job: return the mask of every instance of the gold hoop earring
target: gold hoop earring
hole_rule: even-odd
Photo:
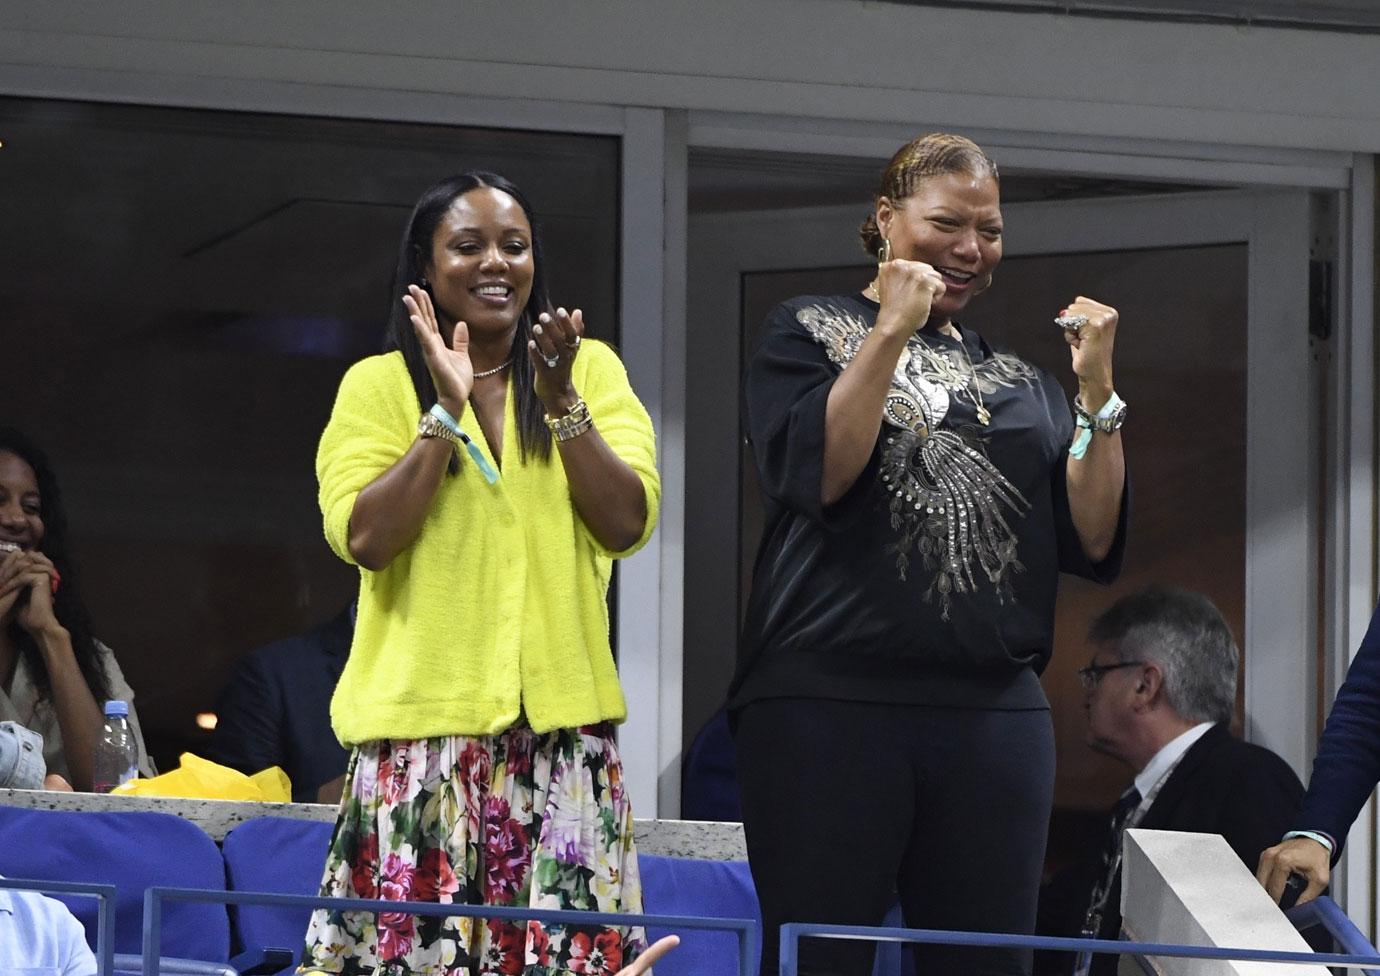
[[[991,287],[993,282],[994,276],[992,273],[988,273],[974,292],[974,297],[983,293]]]
[[[883,237],[881,245],[878,252],[878,264],[884,264],[892,261],[892,248],[888,238]]]

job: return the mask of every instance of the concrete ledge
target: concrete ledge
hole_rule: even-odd
[[[237,824],[256,817],[271,816],[333,823],[338,809],[334,806],[315,804],[277,803],[120,796],[96,794],[0,789],[0,805],[25,808],[73,811],[159,812],[171,814],[195,823],[219,843]],[[746,860],[742,824],[675,820],[635,820],[635,838],[640,854],[713,860]]]
[[[1213,834],[1129,829],[1124,842],[1121,900],[1124,930],[1133,941],[1304,952],[1313,951],[1221,836]],[[1155,957],[1148,960],[1156,973],[1171,976],[1330,976],[1327,967],[1309,965],[1168,958]],[[1134,971],[1126,968],[1131,958],[1123,957],[1120,972]]]

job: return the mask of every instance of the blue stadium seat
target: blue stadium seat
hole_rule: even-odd
[[[747,862],[669,858],[644,854],[638,857],[646,914],[755,919],[760,924],[760,909]],[[681,945],[655,966],[656,976],[733,976],[738,972],[737,937],[730,932],[680,932]],[[898,943],[880,943],[872,976],[914,976],[912,959]],[[899,906],[894,906],[880,925],[901,926]],[[651,942],[670,932],[654,928],[647,932]],[[761,959],[754,960],[754,975]]]
[[[0,807],[0,873],[11,877],[109,884],[117,887],[115,952],[135,954],[142,952],[143,894],[148,887],[159,886],[225,890],[225,868],[218,847],[198,826],[172,815],[146,812],[76,812]],[[229,922],[223,905],[176,902],[163,906],[162,955],[225,963],[229,954]],[[86,928],[89,942],[95,945],[96,905],[92,898],[61,898]]]
[[[318,893],[333,828],[333,824],[274,817],[262,817],[247,821],[233,829],[223,841],[223,852],[229,886],[233,890],[302,895],[314,895]],[[266,906],[231,906],[230,915],[236,947],[248,951],[270,948],[290,949],[295,957],[300,956],[311,910]]]
[[[644,911],[649,914],[756,919],[760,924],[760,910],[747,862],[671,858],[642,854],[638,859],[643,891]],[[738,971],[737,936],[730,932],[697,932],[678,932],[682,944],[655,966],[656,976],[734,976]],[[653,941],[672,933],[654,928],[648,931],[648,940]],[[754,959],[754,974],[760,962]]]

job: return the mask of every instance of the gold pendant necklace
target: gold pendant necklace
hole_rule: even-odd
[[[982,425],[986,426],[990,424],[991,416],[990,411],[985,407],[975,367],[967,350],[965,342],[960,338],[959,342],[969,371],[972,393],[977,418]]]

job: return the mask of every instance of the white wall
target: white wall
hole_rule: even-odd
[[[529,0],[422,0],[404,5],[365,0],[294,0],[292,4],[203,0],[141,0],[101,5],[65,0],[0,0],[0,92],[217,104],[249,88],[291,95],[296,85],[337,87],[342,102],[361,89],[792,115],[1081,135],[1314,149],[1380,151],[1380,36],[945,9],[853,0],[592,0],[575,4]]]

